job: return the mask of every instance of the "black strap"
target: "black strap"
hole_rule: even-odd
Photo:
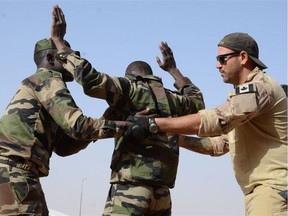
[[[278,193],[281,197],[282,196],[285,200],[287,200],[288,194],[288,190],[284,190],[286,191],[282,191]]]
[[[152,80],[153,81],[148,82],[148,84],[153,93],[154,97],[153,97],[157,105],[157,109],[161,117],[170,117],[171,115],[171,111],[169,105],[169,104],[165,90],[161,82],[157,82]]]

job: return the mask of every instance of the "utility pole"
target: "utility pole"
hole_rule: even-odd
[[[79,216],[81,216],[82,206],[82,202],[83,192],[83,188],[84,182],[87,178],[88,177],[83,177],[81,187],[80,201],[80,205]]]

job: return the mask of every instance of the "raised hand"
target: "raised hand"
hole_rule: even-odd
[[[67,26],[64,14],[60,7],[58,5],[54,5],[52,11],[52,20],[51,33],[51,37],[54,41],[54,39],[60,40],[64,40],[64,37],[66,33],[66,28]]]
[[[74,51],[70,48],[70,47],[69,43],[63,39],[66,33],[66,28],[67,26],[64,14],[60,7],[58,5],[54,5],[52,11],[52,17],[51,34],[51,38],[53,41],[58,50],[63,52],[70,53]],[[61,60],[61,58],[58,58],[58,60]]]
[[[158,56],[157,55],[156,60],[157,62],[160,67],[161,68],[165,71],[170,72],[174,71],[176,68],[176,63],[173,55],[173,51],[171,49],[168,45],[167,42],[163,42],[163,40],[159,46],[159,48],[162,54],[162,62]]]

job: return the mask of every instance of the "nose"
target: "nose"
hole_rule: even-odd
[[[220,62],[218,60],[216,63],[216,68],[218,69],[222,68],[222,64],[218,63]]]

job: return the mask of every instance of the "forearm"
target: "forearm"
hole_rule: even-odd
[[[90,62],[74,53],[67,54],[61,55],[61,53],[57,54],[60,56],[63,67],[74,76],[74,79],[82,86],[85,93],[87,95],[98,98],[101,90],[101,86],[102,78],[98,72],[93,67]],[[104,99],[106,98],[101,98]]]
[[[118,121],[104,120],[94,119],[87,117],[82,117],[81,119],[77,119],[77,121],[73,127],[68,130],[68,133],[73,137],[80,140],[88,141],[92,141],[98,139],[102,139],[109,138],[118,137],[122,136],[127,129],[128,127],[131,123],[130,122],[122,121]]]
[[[61,79],[56,78],[52,77],[48,82],[50,87],[44,92],[46,93],[36,91],[36,96],[39,100],[45,109],[48,110],[50,115],[63,130],[67,134],[72,137],[84,141],[92,141],[98,139],[119,136],[124,132],[125,128],[125,122],[119,122],[119,123],[111,121],[95,119],[84,115],[82,111],[76,104],[65,84]]]
[[[167,72],[174,78],[175,81],[185,78],[184,77],[183,75],[177,67],[169,69],[168,70]]]
[[[230,151],[229,150],[229,145],[225,138],[224,139],[225,135],[224,136],[212,137],[202,138],[198,137],[182,136],[179,137],[179,146],[187,149],[191,151],[212,156],[220,156],[225,154]]]
[[[77,153],[82,150],[86,148],[90,142],[91,141],[82,141],[74,139],[65,134],[66,135],[62,135],[61,139],[57,140],[53,143],[53,151],[58,155],[64,157],[72,155]]]
[[[171,133],[178,134],[197,135],[198,135],[198,133],[201,121],[200,115],[198,113],[196,114],[192,114],[180,117],[172,118],[155,118],[155,120],[161,132]]]
[[[191,151],[202,154],[210,155],[214,155],[214,153],[211,141],[207,138],[203,138],[186,136],[181,135],[180,137],[179,135],[179,146]]]
[[[181,91],[185,86],[192,85],[192,84],[191,80],[187,77],[183,76],[183,75],[178,68],[174,67],[176,68],[172,68],[166,71],[174,78],[175,81],[174,86],[177,90]]]
[[[198,87],[194,85],[188,77],[184,77],[180,71],[176,68],[170,72],[169,72],[173,77],[175,80],[174,86],[179,92],[181,94],[189,100],[188,102],[191,101],[191,102],[196,109],[196,111],[198,111],[205,108],[205,104],[204,102],[203,95]],[[195,113],[193,112],[188,112],[188,114],[191,113]]]
[[[51,38],[53,41],[59,53],[60,52],[64,52],[68,54],[74,52],[71,48],[66,45],[64,40],[57,37],[53,37],[53,35]]]

